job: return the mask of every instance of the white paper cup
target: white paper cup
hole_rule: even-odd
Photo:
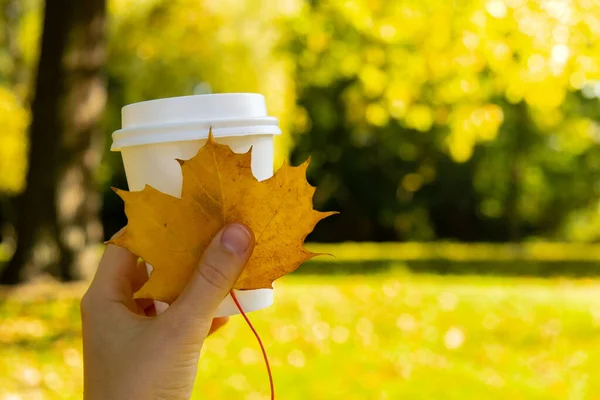
[[[259,180],[265,180],[273,175],[274,150],[273,138],[281,132],[276,118],[268,116],[264,98],[261,94],[245,93],[232,93],[189,96],[161,99],[131,104],[122,108],[122,129],[114,131],[111,150],[121,152],[128,184],[130,191],[142,190],[146,184],[172,196],[181,197],[182,175],[180,166],[176,159],[188,159],[194,156],[207,139],[210,126],[217,142],[229,145],[234,152],[243,153],[253,146],[251,164],[253,175]],[[249,312],[267,307],[273,303],[273,289],[260,289],[245,291],[235,291],[236,295],[245,312]],[[221,304],[215,316],[226,316],[240,313],[229,294]],[[156,302],[157,312],[162,312],[168,306],[164,303]]]

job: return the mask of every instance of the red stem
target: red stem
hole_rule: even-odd
[[[255,336],[258,342],[261,349],[266,366],[268,372],[270,387],[271,396],[271,400],[275,400],[274,383],[272,374],[266,351],[261,339],[258,333],[253,326],[251,322],[244,311],[235,294],[233,290],[230,293],[230,294],[236,306]]]

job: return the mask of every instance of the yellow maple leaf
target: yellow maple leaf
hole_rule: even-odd
[[[274,280],[294,270],[303,262],[316,255],[303,247],[304,239],[314,228],[317,222],[336,212],[320,212],[313,209],[312,200],[315,189],[305,180],[309,160],[296,168],[285,164],[268,180],[258,182],[251,172],[251,150],[244,154],[236,154],[226,145],[218,144],[210,134],[206,144],[200,148],[196,156],[186,161],[178,160],[182,167],[183,183],[181,199],[163,193],[147,185],[143,190],[135,192],[113,189],[124,201],[128,222],[124,233],[108,242],[128,249],[153,266],[153,271],[145,285],[135,294],[135,298],[150,298],[171,304],[184,288],[201,256],[215,234],[228,223],[237,222],[247,225],[255,234],[255,247],[249,262],[234,286],[235,289],[271,288]]]

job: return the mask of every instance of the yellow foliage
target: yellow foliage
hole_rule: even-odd
[[[475,137],[471,132],[466,132],[466,131],[461,134],[459,134],[453,131],[449,136],[446,141],[451,157],[457,162],[465,162],[469,160],[473,153],[474,147],[476,142]]]
[[[28,142],[26,132],[29,121],[29,113],[19,102],[15,95],[7,88],[0,86],[0,192],[15,193],[19,192],[24,189],[27,166],[27,160]]]
[[[577,119],[572,119],[568,120],[556,135],[554,144],[559,151],[575,154],[579,154],[582,153],[592,146],[597,146],[597,142],[600,135],[598,126],[594,122],[584,118]]]
[[[387,124],[390,117],[415,130],[428,131],[435,125],[450,125],[450,134],[447,143],[449,152],[455,160],[467,161],[477,143],[495,140],[499,128],[505,120],[502,110],[498,105],[505,99],[510,103],[526,102],[532,112],[559,117],[549,113],[562,106],[569,90],[581,88],[588,80],[600,79],[600,7],[586,0],[567,2],[527,0],[518,1],[482,0],[461,2],[433,1],[379,2],[334,0],[301,18],[326,15],[342,19],[347,26],[330,42],[331,54],[336,46],[342,46],[348,51],[354,45],[357,53],[363,53],[360,66],[352,65],[352,71],[358,71],[361,92],[354,95],[353,104],[361,106],[365,119],[358,121],[357,109],[349,113],[349,123],[364,122],[376,127]],[[314,75],[322,76],[325,68],[344,70],[348,68],[343,61],[325,67],[313,58]],[[321,23],[311,28],[331,33],[333,26]],[[561,117],[542,125],[551,129],[562,121]],[[362,36],[364,43],[353,36],[355,31]],[[331,76],[347,75],[330,71]],[[445,118],[448,109],[454,110]]]
[[[449,151],[454,160],[458,162],[465,162],[471,157],[475,144],[479,141],[490,141],[494,140],[503,121],[503,111],[499,106],[492,104],[488,104],[481,106],[460,106],[452,113],[450,134],[447,140]]]
[[[367,106],[366,111],[366,115],[365,115],[367,122],[372,125],[379,126],[385,126],[389,120],[389,116],[387,111],[381,104],[377,103],[372,103]]]
[[[411,107],[408,111],[405,122],[411,128],[424,132],[429,130],[433,124],[433,114],[431,108],[426,105],[418,104]]]
[[[366,97],[376,97],[380,95],[384,90],[386,86],[387,80],[387,76],[384,72],[377,68],[371,65],[366,65],[361,72],[359,76],[363,85],[364,90]]]
[[[424,182],[423,181],[423,177],[420,175],[415,173],[412,173],[405,175],[402,180],[402,186],[406,191],[411,192],[415,192],[419,190],[422,186]]]

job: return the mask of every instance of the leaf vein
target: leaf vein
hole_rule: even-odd
[[[219,205],[219,201],[212,196],[202,183],[198,177],[194,174],[189,174],[193,176],[195,181],[198,185],[204,192],[210,200],[212,200],[215,204]],[[190,196],[200,207],[206,216],[210,218],[211,216],[205,208],[205,206],[194,196]]]
[[[259,235],[256,240],[256,243],[259,243],[260,240],[270,224],[273,220],[279,213],[279,211],[283,204],[284,200],[286,197],[291,191],[287,191],[280,199],[281,199],[278,205],[273,214]],[[287,181],[287,172],[284,177],[285,179],[283,180]]]
[[[223,224],[225,221],[225,201],[222,183],[221,177],[218,165],[215,154],[214,149],[213,149],[211,153],[212,155],[213,161],[215,165],[215,168],[220,188],[221,198],[221,213]]]

